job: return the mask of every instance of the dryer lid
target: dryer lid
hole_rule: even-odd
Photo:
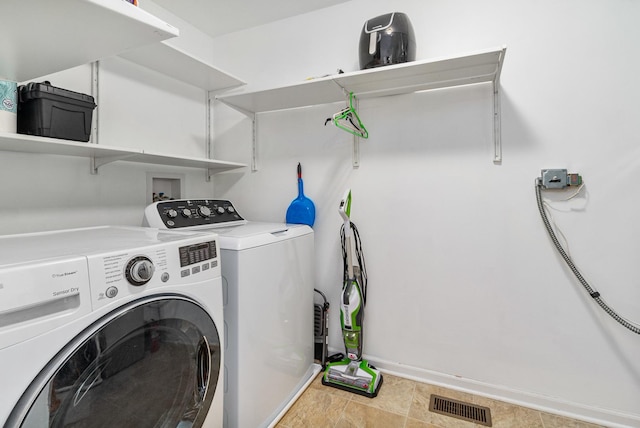
[[[308,225],[276,223],[248,222],[247,224],[229,228],[215,229],[215,231],[218,235],[218,242],[222,250],[233,250],[238,251],[273,244],[306,235],[313,234],[313,230]]]

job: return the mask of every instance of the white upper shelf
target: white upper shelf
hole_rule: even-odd
[[[116,161],[125,161],[130,162],[206,169],[211,174],[245,167],[247,165],[238,163],[205,158],[179,156],[148,151],[147,150],[126,148],[71,141],[59,139],[19,134],[0,132],[0,150],[5,151],[56,155],[93,158],[96,170],[101,166]]]
[[[246,84],[243,81],[217,68],[174,46],[168,40],[159,43],[147,45],[122,53],[118,56],[143,66],[157,71],[176,79],[209,91],[216,91],[231,88]]]
[[[155,43],[179,35],[178,29],[124,0],[5,0],[3,4],[2,37],[0,37],[0,78],[20,82],[36,78],[124,52],[148,44]]]
[[[506,47],[461,56],[411,62],[335,75],[277,88],[216,97],[222,102],[246,114],[257,113],[343,101],[350,91],[360,98],[366,98],[400,94],[486,82],[498,82]]]

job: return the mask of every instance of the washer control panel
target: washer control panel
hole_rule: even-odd
[[[149,226],[158,228],[171,229],[205,226],[229,226],[237,224],[242,224],[246,222],[237,212],[235,208],[231,202],[227,200],[211,199],[186,199],[184,200],[173,200],[157,202],[148,206],[145,210],[145,221]]]

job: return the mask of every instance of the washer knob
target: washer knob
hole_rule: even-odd
[[[220,206],[219,205],[216,210],[218,214],[224,214],[225,212],[225,211],[224,207]]]
[[[176,210],[174,209],[170,209],[167,213],[167,217],[171,219],[176,218],[178,214]]]
[[[199,206],[198,209],[199,214],[204,217],[209,217],[211,214],[211,210],[209,207],[205,206]]]
[[[129,261],[125,269],[125,276],[128,282],[135,286],[140,286],[145,284],[150,281],[154,274],[155,268],[152,262],[149,258],[142,256],[138,256]]]
[[[190,209],[186,208],[182,210],[181,213],[183,217],[187,218],[191,217],[192,213]]]

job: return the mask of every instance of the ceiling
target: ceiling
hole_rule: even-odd
[[[155,3],[186,21],[205,33],[213,37],[228,33],[253,27],[309,12],[344,2],[349,0],[272,0],[268,1],[260,0],[154,0]]]

